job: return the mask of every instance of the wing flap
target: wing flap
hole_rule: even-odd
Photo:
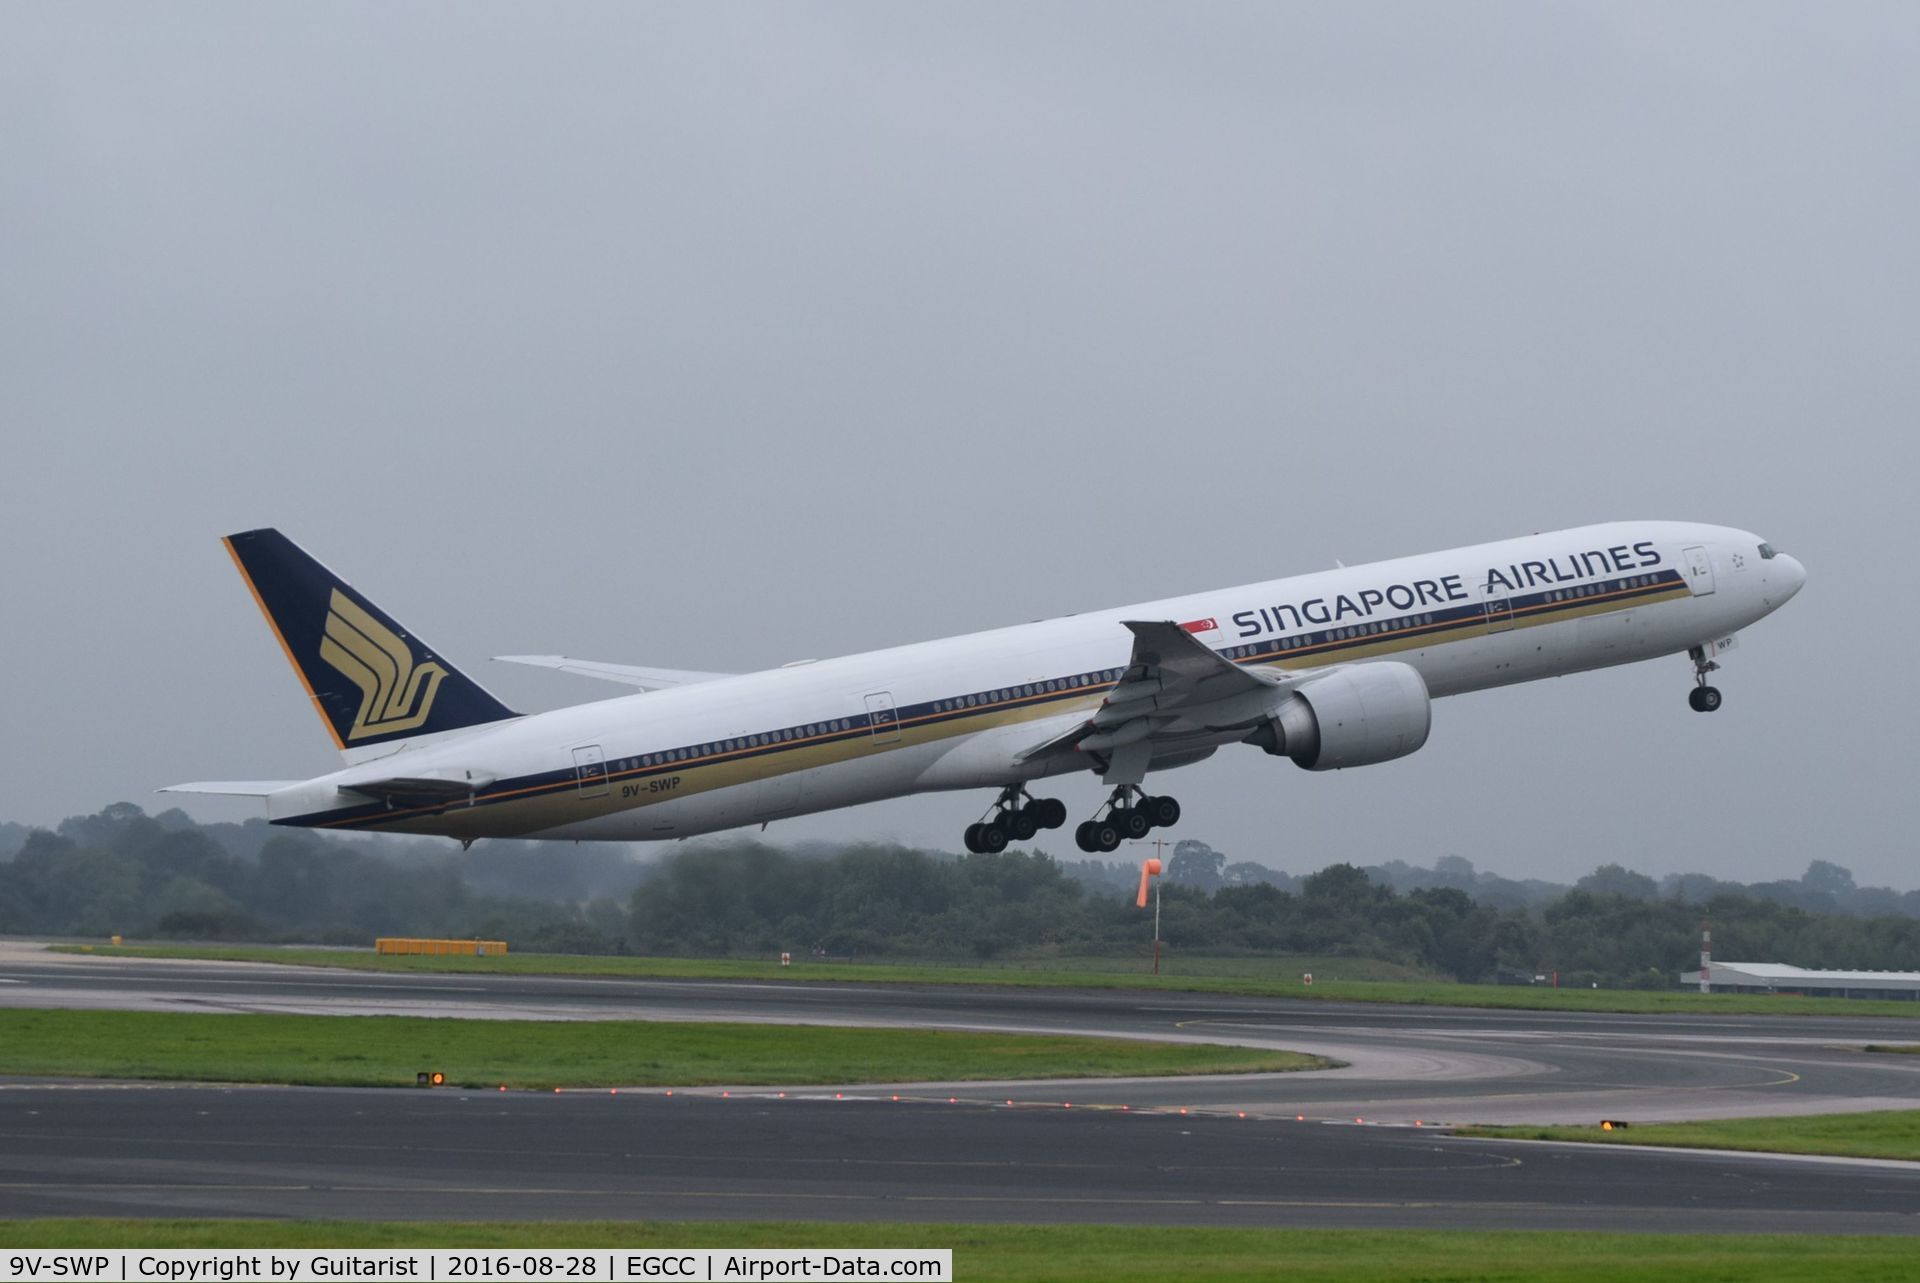
[[[1240,667],[1172,621],[1122,621],[1134,637],[1133,651],[1123,676],[1098,709],[1079,724],[1054,735],[1017,755],[1021,763],[1068,751],[1110,755],[1142,745],[1133,755],[1219,731],[1257,724],[1294,685],[1290,675]]]

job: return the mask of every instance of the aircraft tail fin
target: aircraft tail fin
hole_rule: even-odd
[[[229,535],[224,543],[339,749],[353,757],[362,748],[500,721],[517,715],[277,530],[269,528]]]

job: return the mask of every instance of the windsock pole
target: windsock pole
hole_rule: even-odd
[[[1153,974],[1159,975],[1160,951],[1160,887],[1159,876],[1163,870],[1162,860],[1156,858],[1148,858],[1142,862],[1139,889],[1136,901],[1137,907],[1145,908],[1149,883],[1152,879],[1154,904],[1153,957]]]
[[[1711,965],[1710,924],[1703,923],[1700,963],[1699,992],[1703,994],[1710,993],[1710,969]]]

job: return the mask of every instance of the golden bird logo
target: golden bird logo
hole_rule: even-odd
[[[348,740],[415,729],[425,723],[446,670],[434,661],[416,665],[411,649],[404,640],[337,589],[332,591],[319,657],[353,682],[361,690],[361,702],[354,721],[346,736]]]

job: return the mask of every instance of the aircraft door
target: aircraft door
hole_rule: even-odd
[[[1695,596],[1711,595],[1715,590],[1715,579],[1710,556],[1705,546],[1694,546],[1684,549],[1689,586]]]
[[[574,760],[579,798],[585,799],[607,796],[609,789],[607,768],[601,746],[594,744],[576,746],[572,751]]]
[[[1488,634],[1504,632],[1513,628],[1513,616],[1511,600],[1506,589],[1490,580],[1483,586],[1484,610]]]
[[[875,747],[896,744],[900,739],[900,723],[893,697],[889,691],[880,691],[867,694],[865,700],[872,736],[872,743]]]

